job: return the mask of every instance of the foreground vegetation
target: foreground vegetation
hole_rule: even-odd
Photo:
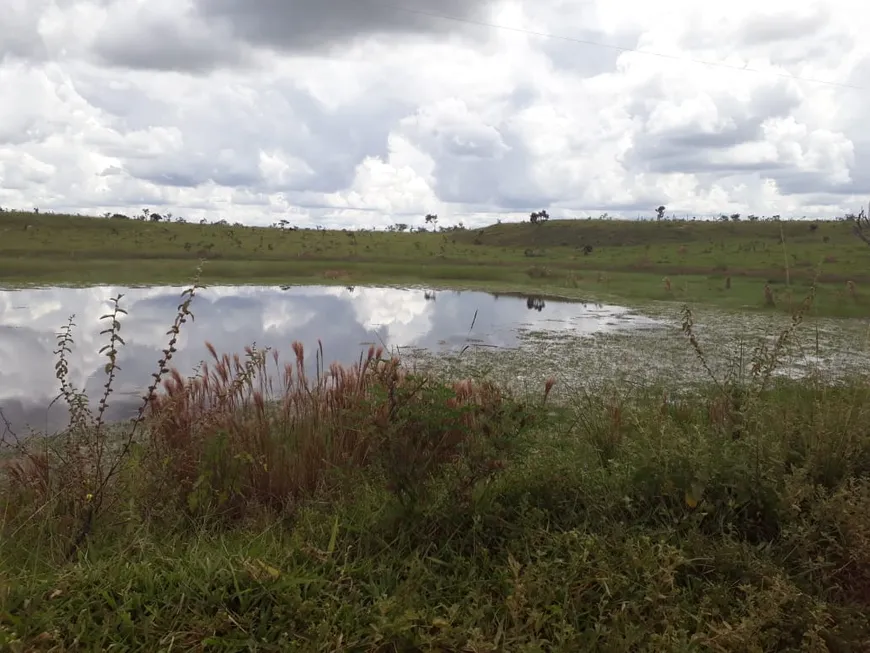
[[[870,249],[852,234],[853,221],[691,221],[549,220],[532,224],[497,224],[486,228],[396,232],[305,230],[171,222],[143,215],[143,219],[99,218],[5,211],[0,226],[0,284],[11,286],[32,284],[133,284],[178,283],[185,279],[192,261],[205,257],[210,261],[205,278],[208,283],[251,283],[423,284],[495,290],[510,290],[633,301],[662,300],[713,304],[736,309],[750,308],[793,311],[814,282],[818,293],[813,309],[817,315],[862,316],[870,311]]]
[[[771,344],[758,347],[749,366],[687,395],[670,395],[665,387],[577,396],[574,401],[553,403],[551,380],[530,397],[511,396],[490,379],[451,380],[416,374],[374,348],[354,366],[324,368],[322,351],[314,352],[317,374],[306,376],[306,351],[294,344],[295,359],[286,365],[277,354],[252,348],[239,358],[218,353],[189,380],[170,370],[175,338],[189,316],[195,285],[183,296],[169,345],[139,414],[127,426],[103,424],[121,342],[117,310],[107,316],[107,391],[92,413],[65,374],[73,336],[68,328],[59,335],[58,376],[71,412],[70,429],[59,437],[21,443],[3,463],[0,545],[0,647],[10,650],[535,651],[865,651],[870,640],[870,381],[865,376],[832,386],[817,378],[796,382],[773,377],[779,354],[811,306],[812,296],[796,311],[793,325]],[[688,309],[683,316],[686,345],[695,349],[700,366],[708,365]]]

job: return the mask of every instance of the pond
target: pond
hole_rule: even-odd
[[[372,345],[379,345],[415,366],[460,376],[486,374],[520,391],[540,388],[550,375],[558,381],[553,397],[570,398],[585,389],[603,384],[621,388],[660,383],[683,387],[708,377],[680,329],[680,305],[669,303],[645,305],[641,311],[614,305],[547,298],[419,288],[299,286],[218,286],[199,291],[191,306],[195,319],[183,326],[173,365],[189,376],[207,355],[206,340],[220,353],[241,354],[249,344],[276,349],[286,363],[293,360],[291,344],[298,340],[305,347],[309,375],[314,372],[314,352],[321,341],[327,367],[330,362],[354,363]],[[121,305],[129,313],[121,318],[124,341],[108,417],[113,420],[130,416],[139,404],[168,340],[167,331],[175,317],[183,287],[94,287],[80,288],[40,288],[0,291],[0,407],[13,428],[22,435],[30,429],[51,433],[66,426],[66,410],[62,401],[49,405],[60,389],[55,370],[58,331],[74,315],[74,344],[68,358],[70,380],[97,404],[105,379],[105,357],[98,352],[107,342],[100,317],[111,310],[111,298],[123,293]],[[870,367],[868,320],[815,320],[804,323],[787,346],[777,374],[799,376],[822,371],[833,377],[866,372]],[[710,308],[695,309],[696,331],[713,370],[720,380],[737,358],[746,370],[753,347],[761,340],[773,338],[789,324],[789,315],[759,312],[727,312]]]
[[[474,292],[368,287],[290,287],[226,286],[201,289],[190,306],[195,318],[183,326],[173,365],[188,376],[203,359],[209,358],[205,344],[208,340],[220,353],[241,353],[248,344],[277,349],[285,361],[292,361],[291,344],[298,340],[306,348],[309,373],[313,373],[314,352],[321,340],[327,367],[330,362],[354,363],[371,344],[384,346],[387,351],[418,358],[425,355],[464,354],[483,349],[496,353],[521,348],[531,334],[565,335],[573,339],[601,334],[616,334],[663,328],[661,321],[618,306],[535,297],[521,297]],[[126,417],[135,408],[168,341],[167,333],[181,299],[182,287],[129,288],[100,286],[83,288],[35,288],[0,292],[0,406],[13,428],[52,432],[66,425],[66,413],[62,401],[47,408],[60,389],[55,373],[57,335],[70,316],[74,315],[74,344],[69,355],[69,379],[78,388],[84,388],[94,403],[101,397],[106,359],[98,353],[108,337],[99,333],[108,326],[99,318],[111,310],[111,298],[123,293],[121,305],[128,313],[120,318],[125,345],[121,349],[110,413],[112,419]]]

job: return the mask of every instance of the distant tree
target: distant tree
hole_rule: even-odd
[[[730,215],[730,220],[734,222],[740,221],[741,217],[740,213],[735,213]]]
[[[666,209],[667,208],[663,205],[659,205],[655,210],[656,214],[656,219],[659,220],[663,220]]]
[[[153,213],[151,214],[150,215],[150,221],[153,222],[159,222],[164,218],[158,213]]]
[[[759,220],[758,216],[753,214],[751,214],[747,216],[747,218],[748,220],[754,222]]]
[[[539,211],[530,213],[530,222],[533,224],[538,224],[548,221],[550,216],[546,210]]]
[[[437,227],[438,217],[436,214],[427,214],[424,219],[426,224],[433,224],[433,231]]]
[[[853,233],[859,238],[867,244],[870,245],[870,219],[862,207],[857,215],[853,214],[846,214],[845,219],[853,222]]]

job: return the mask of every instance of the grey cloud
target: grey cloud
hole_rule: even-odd
[[[39,170],[10,165],[0,162],[0,176],[4,189],[8,190],[13,189],[28,192],[32,189],[51,181],[54,172],[47,170]]]
[[[109,81],[104,73],[95,74],[84,71],[78,73],[76,81],[76,92],[92,106],[111,117],[113,126],[120,132],[147,129],[155,124],[155,117],[164,116],[173,109],[170,97],[153,97],[131,81],[113,75]]]
[[[556,69],[587,77],[613,71],[618,58],[623,54],[623,50],[591,44],[593,43],[613,44],[622,47],[634,47],[642,31],[624,32],[614,34],[596,30],[582,30],[571,33],[571,38],[580,41],[589,41],[590,43],[581,43],[567,39],[551,38],[541,39],[541,49],[548,57]]]
[[[47,51],[39,32],[39,21],[46,4],[45,0],[4,0],[0,25],[0,64],[9,59],[28,60],[40,60],[45,58]]]
[[[824,68],[836,68],[841,64],[844,57],[848,56],[848,52],[854,48],[854,41],[850,36],[840,35],[834,39],[819,37],[814,41],[809,41],[797,39],[789,45],[775,48],[769,55],[770,62],[775,65],[788,66],[802,66],[809,60]]]
[[[515,158],[510,151],[513,145],[506,142],[503,134],[491,126],[479,124],[460,124],[456,125],[437,125],[433,133],[422,133],[412,130],[411,138],[431,156],[435,163],[435,193],[439,199],[446,202],[468,203],[490,203],[497,200],[498,190],[503,182],[505,167]]]
[[[134,177],[160,185],[166,185],[180,187],[194,187],[212,181],[219,185],[230,187],[257,186],[262,180],[257,167],[258,163],[255,153],[228,151],[216,160],[206,153],[198,152],[192,154],[182,153],[155,157],[151,159],[128,159],[125,165],[125,170]]]
[[[8,60],[27,60],[44,59],[46,51],[43,43],[38,38],[38,34],[35,38],[23,34],[12,27],[5,25],[0,25],[0,63],[4,63]]]
[[[89,80],[80,91],[94,106],[119,118],[116,127],[123,137],[106,143],[94,143],[101,153],[120,158],[124,168],[133,177],[159,184],[193,187],[211,180],[230,187],[246,186],[256,192],[337,192],[352,184],[356,166],[367,156],[387,156],[387,136],[398,119],[409,111],[410,106],[403,102],[382,103],[378,97],[366,98],[352,106],[328,109],[306,92],[286,83],[260,89],[256,108],[228,93],[210,94],[206,100],[194,93],[175,101],[171,98],[154,98],[132,85],[111,90],[97,80]],[[156,126],[178,126],[184,139],[179,149],[147,156],[138,153],[133,145],[126,145],[123,136],[129,131],[144,130]],[[299,175],[278,186],[266,184],[259,171],[260,151],[285,153],[303,160],[313,172]],[[460,140],[455,147],[470,146]]]
[[[685,172],[690,174],[701,172],[718,172],[728,174],[737,174],[749,171],[773,170],[780,167],[779,163],[759,161],[742,163],[722,162],[710,159],[711,150],[725,151],[741,144],[764,141],[762,125],[769,118],[789,115],[791,111],[799,105],[800,100],[793,88],[786,82],[780,82],[773,86],[756,89],[747,103],[743,103],[731,97],[718,95],[715,99],[720,114],[731,118],[719,131],[707,131],[690,124],[655,133],[642,130],[637,136],[633,146],[626,158],[627,164],[632,168],[659,173]],[[647,100],[638,101],[628,107],[633,114],[648,114],[653,104]]]
[[[293,53],[327,53],[345,49],[359,40],[367,37],[387,35],[425,35],[468,34],[480,40],[486,36],[481,27],[439,17],[431,14],[442,14],[461,19],[480,18],[494,0],[404,0],[394,3],[378,0],[332,0],[325,2],[310,0],[194,0],[191,11],[179,14],[177,8],[167,9],[139,3],[135,9],[120,1],[114,2],[112,15],[94,46],[94,52],[102,62],[127,68],[206,73],[222,67],[245,66],[253,63],[255,50],[263,48]]]
[[[793,169],[785,169],[769,176],[776,180],[778,190],[784,195],[803,194],[810,192],[823,192],[831,189],[831,185],[826,183],[822,175],[814,171],[808,171]]]
[[[647,171],[662,174],[666,174],[691,170],[693,174],[700,175],[716,173],[718,175],[738,175],[752,172],[771,173],[784,167],[783,165],[773,161],[750,161],[746,162],[712,161],[706,157],[703,152],[695,152],[680,149],[667,152],[656,152],[654,157],[650,157],[645,168]]]
[[[446,132],[442,132],[439,142],[440,148],[447,156],[462,158],[489,159],[497,158],[505,151],[506,147],[498,130],[490,126],[478,125],[459,125]]]
[[[819,7],[814,13],[805,15],[796,15],[792,11],[755,17],[741,24],[740,37],[743,43],[748,45],[763,44],[794,39],[801,39],[814,36],[824,29],[830,21],[830,11],[824,7]]]
[[[436,185],[434,190],[441,201],[465,204],[481,204],[514,211],[537,210],[559,200],[558,194],[544,192],[530,174],[529,167],[534,161],[532,155],[521,140],[508,133],[503,135],[505,144],[511,149],[498,159],[473,158],[444,155],[436,157]]]
[[[870,140],[865,139],[859,140],[853,138],[854,156],[854,164],[850,170],[850,180],[846,182],[833,182],[825,179],[823,174],[816,172],[785,169],[771,176],[776,180],[779,190],[784,194],[805,194],[809,192],[815,192],[833,195],[857,195],[866,196],[870,195]]]
[[[695,131],[687,129],[685,133],[680,133],[676,130],[665,134],[650,137],[649,144],[656,145],[654,149],[644,153],[646,157],[657,158],[663,151],[662,146],[675,150],[702,148],[709,149],[717,149],[728,148],[738,144],[758,139],[762,134],[760,121],[739,121],[724,128],[717,132]]]
[[[689,29],[680,40],[685,45],[698,48],[717,48],[726,43],[738,44],[746,47],[761,46],[765,53],[776,54],[763,47],[775,43],[780,47],[797,40],[801,48],[805,50],[809,43],[808,39],[818,36],[830,24],[830,12],[825,8],[818,8],[812,15],[797,15],[793,12],[782,12],[774,14],[752,16],[742,21],[732,23],[718,32],[701,29]]]
[[[235,66],[249,61],[249,49],[234,43],[226,31],[205,24],[189,12],[178,12],[177,6],[169,7],[160,2],[142,3],[134,6],[120,0],[109,3],[109,15],[93,46],[93,53],[101,63],[125,68],[165,71],[182,70],[194,73],[204,73],[216,68]]]
[[[182,33],[172,22],[164,25],[143,25],[136,35],[114,33],[101,37],[95,45],[94,52],[102,63],[134,69],[167,71],[182,70],[195,73],[203,73],[219,67],[235,66],[248,61],[245,51],[235,46],[231,47],[217,39],[206,36],[192,38]]]
[[[281,50],[295,52],[321,52],[335,48],[344,48],[362,37],[393,34],[428,34],[441,35],[466,31],[469,27],[460,22],[427,15],[431,13],[447,15],[462,19],[482,18],[486,9],[492,4],[491,0],[402,0],[395,2],[383,0],[333,0],[327,1],[305,0],[197,0],[197,11],[203,17],[229,31],[239,38],[258,46],[265,45]],[[478,26],[475,33],[481,34]]]
[[[759,87],[752,91],[750,101],[747,106],[747,111],[750,115],[761,116],[765,119],[773,117],[785,117],[791,115],[792,111],[801,105],[802,98],[792,83],[787,81],[779,81],[772,85]]]
[[[414,115],[402,121],[402,133],[433,159],[435,184],[433,189],[439,200],[466,205],[487,205],[509,210],[537,210],[557,199],[541,190],[529,173],[529,167],[535,160],[523,138],[504,125],[487,124],[481,117],[450,101],[432,108],[420,108]],[[507,100],[511,105],[511,113],[534,102],[536,93],[526,88],[518,88]]]
[[[682,43],[690,48],[721,49],[724,44],[734,44],[741,49],[734,51],[749,60],[760,56],[773,64],[786,66],[797,65],[812,61],[826,67],[837,67],[846,53],[854,48],[854,38],[849,34],[831,29],[831,13],[827,7],[817,6],[812,14],[798,15],[792,11],[751,17],[734,23],[719,33],[703,30],[690,30],[682,37]]]
[[[801,103],[793,83],[784,81],[755,90],[749,102],[742,103],[726,96],[714,98],[721,113],[731,119],[723,128],[713,132],[689,124],[660,133],[651,134],[641,129],[625,159],[627,169],[663,174],[678,172],[695,175],[700,188],[708,188],[726,177],[739,178],[751,185],[761,179],[773,179],[782,195],[805,195],[809,193],[825,193],[847,195],[870,192],[870,173],[865,173],[870,157],[870,143],[853,139],[855,162],[851,169],[851,180],[844,183],[830,180],[827,171],[799,170],[792,164],[778,160],[776,153],[766,153],[755,159],[729,161],[727,154],[736,146],[755,143],[761,145],[766,141],[762,126],[768,118],[791,116]],[[651,101],[639,100],[630,105],[630,112],[644,118],[657,101],[654,96]],[[850,121],[844,113],[848,123],[856,124],[857,114]]]
[[[852,91],[848,98],[850,106],[854,106],[856,111],[863,111],[864,104],[854,104],[862,101],[854,95],[857,93],[864,95],[870,87],[867,80],[870,80],[870,55],[864,55],[855,65],[851,71],[849,76],[844,83],[854,86],[860,87],[863,91]]]
[[[45,122],[32,115],[27,115],[23,113],[18,113],[8,117],[0,115],[0,144],[15,146],[39,142],[47,138],[49,131]]]

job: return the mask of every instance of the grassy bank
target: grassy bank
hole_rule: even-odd
[[[658,300],[716,304],[724,307],[791,311],[814,279],[818,284],[817,315],[863,316],[870,308],[870,249],[851,233],[851,224],[843,221],[737,222],[642,222],[607,220],[551,221],[541,224],[498,224],[484,229],[396,233],[282,229],[4,212],[0,248],[0,285],[121,283],[126,284],[178,283],[186,278],[193,260],[210,259],[204,278],[208,283],[249,283],[424,284],[492,290],[512,290],[631,301]]]
[[[713,380],[690,395],[673,396],[663,387],[597,393],[554,404],[550,382],[527,396],[511,396],[492,380],[420,376],[374,349],[354,367],[329,367],[312,379],[304,376],[305,352],[298,345],[290,362],[255,348],[236,358],[217,353],[193,380],[165,371],[160,389],[128,427],[108,427],[81,406],[76,389],[63,385],[72,410],[70,431],[45,447],[24,444],[2,468],[0,564],[0,647],[11,650],[499,651],[865,651],[870,638],[870,386],[865,376],[829,386],[820,379],[786,381],[773,378],[779,350],[776,342],[758,351],[746,376]],[[117,330],[108,316],[107,376],[111,386]],[[697,346],[690,313],[685,315],[686,347]],[[172,334],[183,328],[189,305],[183,303]],[[172,343],[158,368],[171,367]],[[75,346],[64,336],[61,352]]]

